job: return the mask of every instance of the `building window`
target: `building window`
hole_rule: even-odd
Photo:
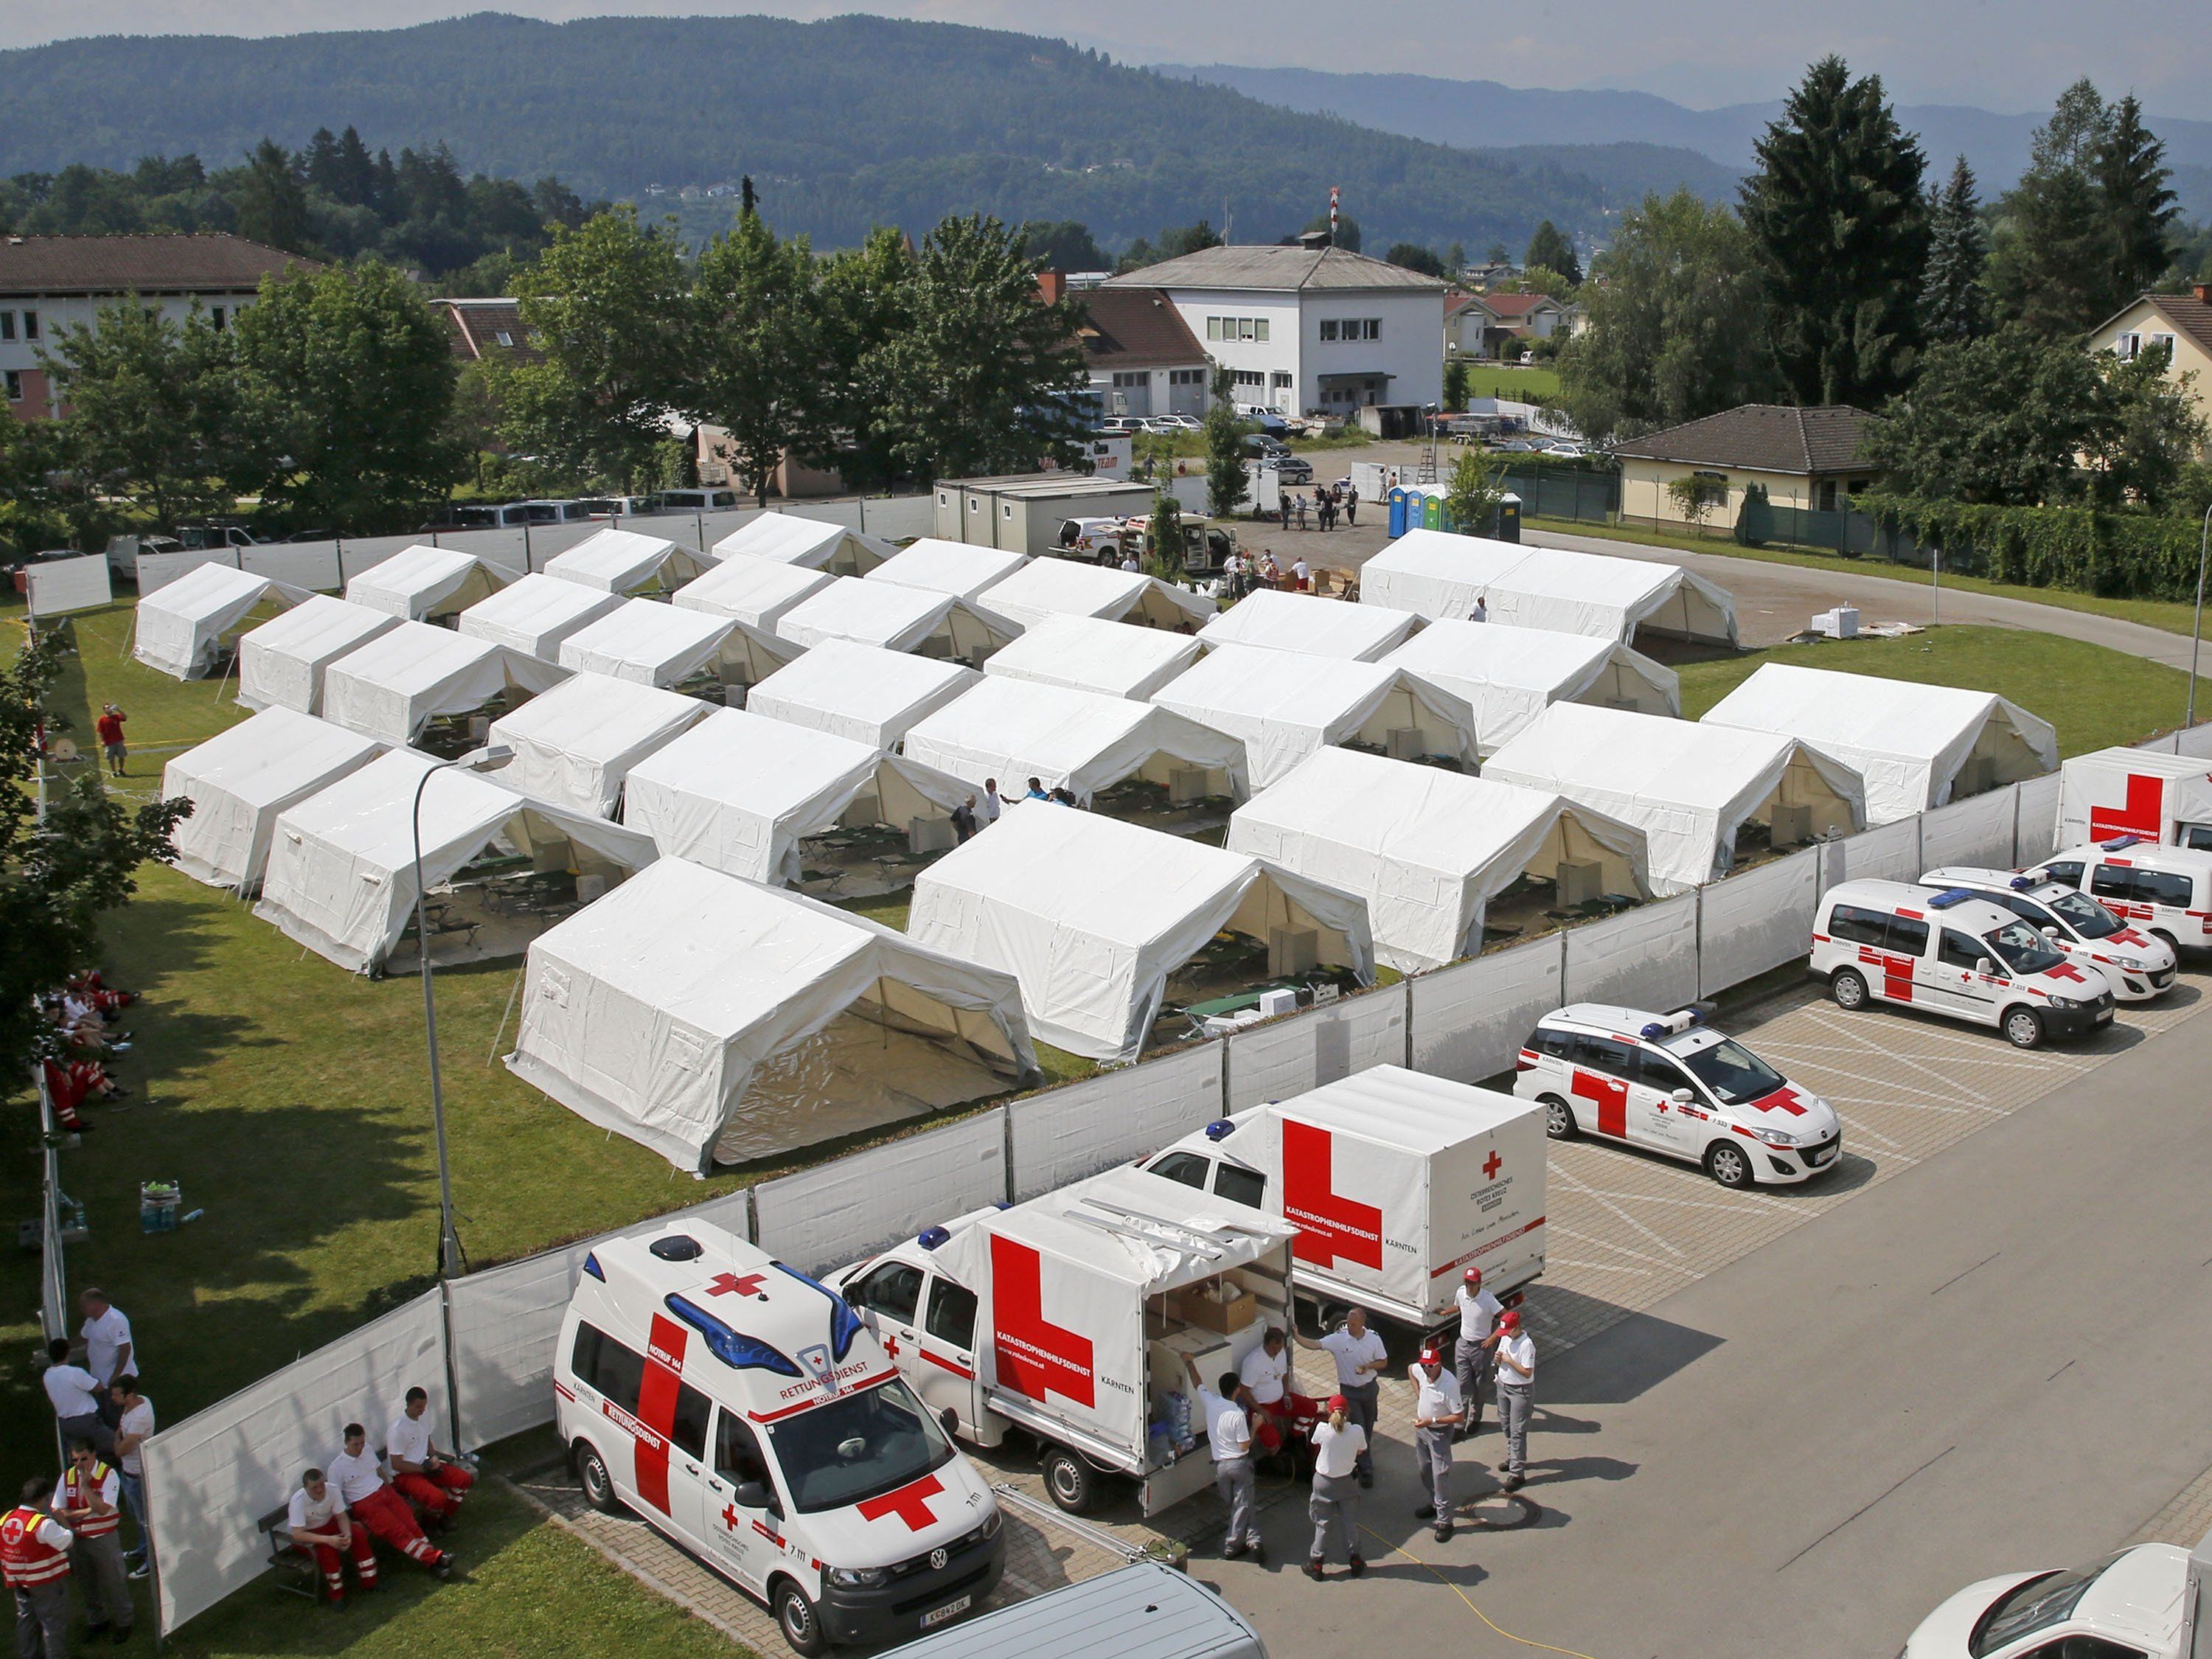
[[[1363,325],[1364,339],[1371,341],[1380,340],[1382,327],[1382,319],[1376,318],[1364,319]]]
[[[1291,372],[1278,370],[1273,373],[1273,386],[1278,389],[1289,389],[1294,385],[1294,378]]]
[[[1319,325],[1319,340],[1325,342],[1334,342],[1339,338],[1340,322],[1336,319],[1322,319]]]
[[[503,348],[513,348],[514,342],[511,333],[504,331],[495,331],[495,337],[498,345]]]
[[[23,384],[21,371],[7,370],[4,375],[6,400],[11,403],[18,403],[23,400]]]
[[[2124,361],[2132,360],[2138,355],[2141,345],[2141,337],[2136,332],[2127,332],[2116,337],[2113,347],[2115,356]]]
[[[1724,507],[1727,504],[1729,479],[1725,473],[1699,471],[1692,474],[1696,504],[1703,507]]]
[[[11,311],[0,311],[0,342],[14,342],[16,337],[16,325],[15,314]]]
[[[1222,326],[1224,319],[1218,316],[1207,316],[1206,320],[1206,337],[1211,340],[1218,340],[1223,337]]]
[[[1204,385],[1206,378],[1206,370],[1194,369],[1176,369],[1169,371],[1169,380],[1170,386],[1183,386]]]
[[[26,309],[21,314],[23,338],[27,341],[38,341],[40,337],[39,313],[33,310]]]
[[[1112,377],[1112,384],[1117,389],[1129,389],[1147,386],[1150,379],[1149,372],[1115,372]]]
[[[2176,338],[2172,333],[2154,333],[2148,337],[2148,347],[2152,349],[2163,349],[2170,363],[2172,359]]]
[[[1234,384],[1238,386],[1262,387],[1266,383],[1266,376],[1261,371],[1238,370],[1234,373]]]

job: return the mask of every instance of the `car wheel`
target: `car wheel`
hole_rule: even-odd
[[[2031,1008],[2019,1007],[2009,1012],[2004,1016],[2003,1033],[2014,1047],[2023,1049],[2033,1049],[2041,1045],[2045,1036],[2043,1022],[2039,1015]]]
[[[1544,1109],[1546,1132],[1550,1138],[1558,1140],[1568,1140],[1577,1138],[1578,1128],[1572,1109],[1566,1101],[1557,1096],[1547,1095],[1539,1098]]]
[[[1096,1499],[1097,1481],[1095,1474],[1081,1457],[1062,1448],[1055,1448],[1047,1454],[1042,1472],[1049,1495],[1056,1505],[1068,1513],[1079,1515],[1089,1512]]]
[[[1831,994],[1837,1006],[1848,1012],[1855,1012],[1864,1007],[1869,999],[1869,989],[1865,979],[1856,970],[1845,969],[1837,972],[1831,981]]]
[[[586,1442],[578,1443],[574,1461],[584,1496],[590,1506],[599,1512],[611,1515],[622,1513],[624,1507],[617,1495],[609,1470],[597,1449]]]
[[[811,1659],[826,1651],[830,1644],[814,1604],[796,1584],[786,1580],[776,1593],[774,1606],[778,1626],[785,1642],[794,1652]]]
[[[2169,933],[2160,930],[2152,930],[2152,937],[2163,942],[2174,953],[2177,963],[2180,961],[2181,949],[2175,937]]]
[[[1751,1155],[1747,1148],[1730,1141],[1716,1143],[1708,1152],[1705,1161],[1706,1170],[1719,1185],[1730,1189],[1742,1189],[1753,1185],[1755,1173]]]

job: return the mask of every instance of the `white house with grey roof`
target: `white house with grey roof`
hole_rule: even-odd
[[[1289,414],[1316,412],[1349,416],[1364,405],[1417,405],[1442,399],[1442,362],[1438,348],[1446,285],[1440,280],[1340,248],[1297,246],[1223,246],[1200,251],[1112,278],[1105,288],[1142,288],[1164,292],[1207,355],[1236,374],[1235,401]]]

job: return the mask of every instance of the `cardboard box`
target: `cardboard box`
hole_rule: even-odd
[[[1225,1335],[1243,1329],[1253,1322],[1257,1314],[1256,1298],[1248,1291],[1217,1281],[1187,1288],[1175,1298],[1172,1310],[1188,1326]]]

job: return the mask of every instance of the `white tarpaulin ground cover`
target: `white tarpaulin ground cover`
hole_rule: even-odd
[[[1036,1066],[1012,976],[944,955],[862,918],[676,859],[666,859],[534,941],[530,950],[516,1048],[507,1062],[518,1075],[591,1121],[637,1140],[686,1169],[809,1145],[999,1090]]]
[[[1267,941],[1273,928],[1312,931],[1318,936],[1319,960],[1371,978],[1372,949],[1364,901],[1246,856],[1065,806],[1033,803],[1007,814],[918,876],[908,927],[913,938],[953,955],[1011,972],[1019,981],[1031,1029],[1043,1041],[1098,1060],[1134,1060],[1157,1017],[1170,975],[1224,929]]]
[[[1412,611],[1432,620],[1468,618],[1479,598],[1485,602],[1489,622],[1628,641],[1639,626],[1685,638],[1735,645],[1738,638],[1734,602],[1725,590],[1671,563],[1524,545],[1419,528],[1408,532],[1368,562],[1360,571],[1362,603]]]
[[[1022,553],[932,538],[920,538],[867,573],[867,579],[948,594],[973,602],[987,589],[1029,563],[1028,556]]]
[[[1473,712],[1464,700],[1386,665],[1226,645],[1153,694],[1152,702],[1242,742],[1253,787],[1264,789],[1322,746],[1357,742],[1407,758],[1432,755],[1451,757],[1472,768],[1477,759]]]
[[[1020,630],[1004,618],[948,593],[856,578],[841,577],[785,611],[775,626],[778,635],[804,649],[833,638],[893,650],[976,663],[1011,641]]]
[[[854,740],[786,723],[755,711],[722,709],[633,768],[629,773],[623,815],[626,825],[651,836],[661,852],[771,885],[797,880],[801,872],[799,840],[830,830],[854,811],[866,811],[868,821],[905,826],[916,818],[945,818],[973,790],[960,780]]]
[[[1029,627],[1021,637],[994,655],[985,665],[984,672],[1141,702],[1196,662],[1204,649],[1198,638],[1168,629],[1146,628],[1086,617],[1061,614],[1044,617]]]
[[[1086,806],[1097,793],[1133,776],[1169,787],[1176,772],[1199,769],[1209,774],[1204,793],[1243,798],[1249,791],[1243,743],[1154,705],[986,673],[975,686],[909,729],[903,745],[906,756],[977,785],[995,778],[1010,801],[1024,793],[1028,778],[1036,776],[1047,790],[1066,787]]]
[[[404,621],[330,665],[324,676],[323,717],[393,746],[410,744],[434,717],[477,711],[511,689],[534,695],[564,679],[568,671],[433,624]]]
[[[602,592],[633,595],[667,592],[699,576],[711,562],[702,554],[671,539],[610,527],[598,532],[548,562],[544,574]]]
[[[1378,661],[1414,634],[1423,623],[1419,615],[1377,605],[1355,604],[1263,587],[1207,620],[1199,636],[1208,647],[1238,644],[1365,661]]]
[[[1247,853],[1366,900],[1378,960],[1405,974],[1431,969],[1479,950],[1487,903],[1525,872],[1552,878],[1563,862],[1598,865],[1603,892],[1650,896],[1644,831],[1550,793],[1334,748],[1318,751],[1234,812],[1226,843],[1230,851]]]
[[[210,673],[220,655],[222,643],[266,596],[299,598],[270,580],[223,564],[204,565],[140,599],[136,611],[134,659],[177,679],[198,678]]]
[[[345,586],[346,601],[397,617],[430,622],[459,613],[497,591],[502,584],[501,575],[473,556],[453,549],[417,544],[403,549],[349,580]]]
[[[961,665],[836,639],[818,644],[750,690],[745,706],[749,710],[796,726],[830,733],[888,752],[896,749],[912,726],[963,695],[977,682],[976,671]]]
[[[842,575],[860,576],[894,555],[896,550],[891,543],[836,524],[782,514],[766,514],[752,520],[715,544],[712,550],[716,559],[751,556]]]
[[[1553,702],[1574,702],[1670,717],[1680,714],[1679,678],[1675,672],[1617,640],[1525,627],[1504,627],[1449,619],[1432,623],[1379,660],[1468,701],[1473,710],[1478,745],[1484,756],[1492,753]]]
[[[580,672],[491,725],[489,741],[512,748],[514,757],[496,774],[499,781],[524,793],[581,813],[613,818],[629,772],[637,763],[714,711],[711,704],[672,692],[592,673]]]
[[[475,604],[460,615],[455,626],[461,635],[489,641],[548,663],[557,663],[561,644],[584,627],[623,606],[624,598],[538,573],[523,575],[510,586]]]
[[[325,675],[330,665],[398,625],[397,619],[326,595],[317,594],[240,636],[238,646],[239,702],[249,708],[283,708],[305,714],[320,714]]]
[[[798,656],[799,647],[731,618],[643,599],[632,599],[574,633],[559,647],[559,660],[565,668],[665,688],[676,686],[701,675],[712,675],[726,686],[751,684]]]
[[[1217,609],[1214,600],[1139,573],[1054,557],[1037,558],[984,592],[981,604],[1026,628],[1053,614],[1078,615],[1172,629],[1200,625]]]
[[[187,798],[195,808],[173,832],[177,868],[198,880],[250,896],[258,887],[278,815],[373,759],[379,746],[369,738],[290,708],[270,708],[170,760],[163,771],[162,798]]]
[[[1705,724],[1740,727],[1792,737],[1860,773],[1865,783],[1869,823],[1883,824],[1946,804],[1954,793],[1974,793],[2050,772],[2059,764],[2055,729],[2048,723],[1996,694],[1771,662],[1765,664],[1702,717]]]
[[[772,632],[777,621],[796,604],[829,585],[835,578],[829,571],[742,555],[732,555],[674,592],[671,602],[678,608],[731,617],[764,631]]]
[[[1547,709],[1485,764],[1484,777],[1553,792],[1642,829],[1646,835],[1652,886],[1662,895],[1684,890],[1729,872],[1738,830],[1748,820],[1771,823],[1776,807],[1799,809],[1797,829],[1814,837],[1848,833],[1864,825],[1864,791],[1856,773],[1792,738],[1573,703],[1557,703]]]

